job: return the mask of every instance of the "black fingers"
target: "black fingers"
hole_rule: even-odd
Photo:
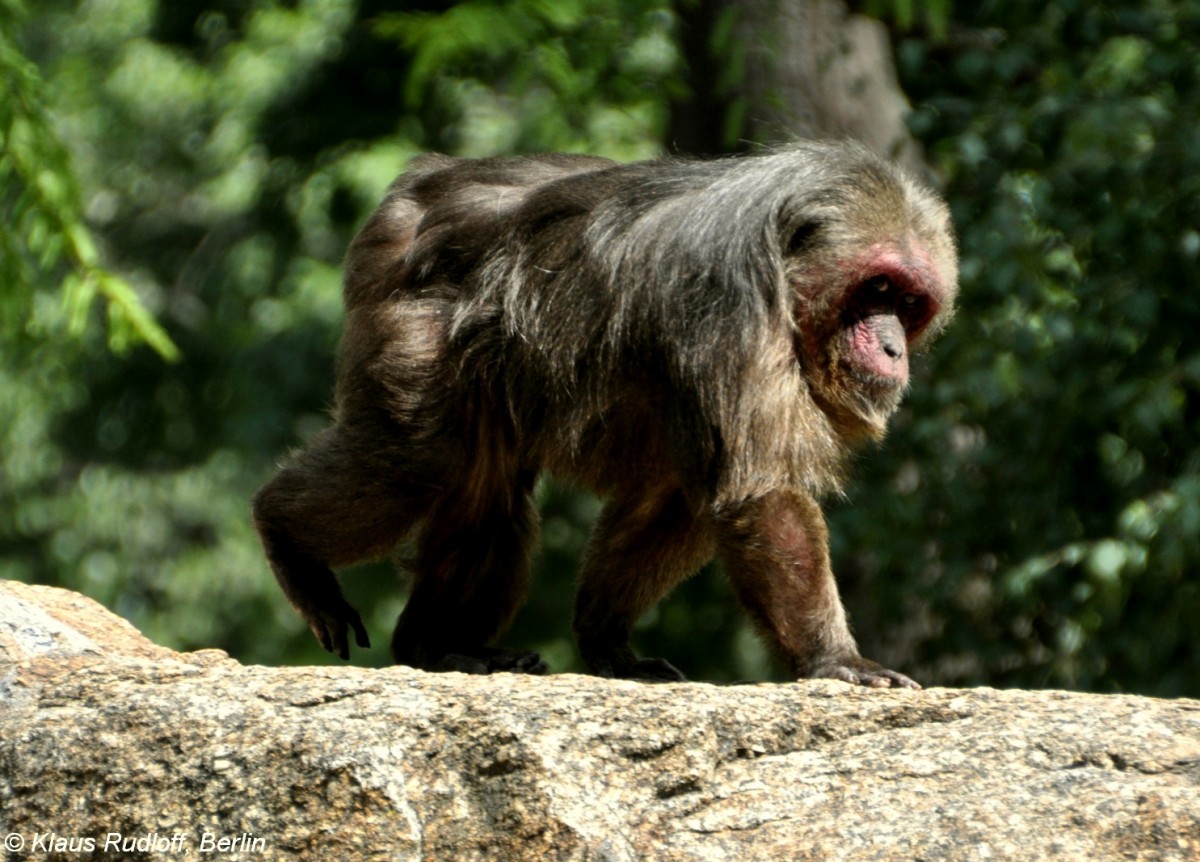
[[[309,627],[324,650],[337,655],[345,661],[351,657],[348,636],[351,627],[355,634],[355,642],[359,648],[366,649],[370,647],[369,636],[358,612],[343,599],[339,599],[341,606],[332,611],[325,609],[314,611],[307,615]]]

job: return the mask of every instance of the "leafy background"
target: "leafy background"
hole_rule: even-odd
[[[222,647],[246,663],[328,662],[277,590],[248,521],[248,499],[284,454],[325,424],[340,317],[339,260],[351,236],[408,158],[429,149],[465,155],[571,150],[633,160],[670,150],[673,111],[699,95],[680,43],[696,0],[529,0],[394,4],[369,0],[37,0],[0,0],[0,316],[0,577],[72,587],[119,611],[156,641],[178,648]],[[963,254],[960,317],[918,370],[918,382],[885,447],[860,457],[847,499],[829,503],[836,567],[865,653],[893,662],[929,684],[982,684],[1200,696],[1200,320],[1200,3],[1187,0],[889,3],[851,3],[888,24],[916,135],[953,208]],[[690,580],[642,621],[637,643],[702,679],[778,678],[715,569]],[[597,501],[549,481],[538,489],[544,529],[535,587],[510,640],[541,649],[557,669],[579,668],[568,634],[573,570]],[[403,585],[386,565],[346,571],[342,579],[380,646],[403,602]],[[740,54],[721,13],[709,38],[722,68],[705,74],[736,92]],[[739,117],[714,100],[711,116],[737,145]],[[354,660],[384,664],[382,645]]]

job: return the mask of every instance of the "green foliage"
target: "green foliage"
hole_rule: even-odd
[[[381,14],[374,22],[376,33],[401,45],[412,59],[404,90],[408,105],[438,104],[457,116],[450,139],[454,150],[471,156],[504,151],[597,151],[622,160],[654,155],[658,142],[645,131],[663,127],[668,95],[679,88],[673,77],[677,54],[670,40],[671,17],[660,0],[467,0],[441,12],[401,12]]]
[[[1200,106],[1200,76],[1193,49],[1200,34],[1200,4],[1190,3],[1059,4],[989,4],[957,11],[953,34],[946,41],[909,39],[898,48],[906,89],[918,104],[912,126],[931,143],[960,227],[964,279],[961,318],[934,355],[930,394],[915,393],[912,426],[893,445],[906,451],[913,439],[937,469],[922,471],[914,516],[936,522],[939,547],[895,564],[902,583],[921,582],[936,567],[933,595],[943,636],[927,646],[944,663],[958,642],[963,679],[1180,693],[1197,690],[1200,656],[1190,634],[1200,622],[1198,513],[1200,477],[1200,351],[1192,334],[1200,323],[1197,225],[1200,221],[1200,155],[1194,146]],[[872,542],[856,523],[852,542]]]
[[[45,3],[23,29],[29,54],[39,60],[55,131],[73,147],[69,163],[46,118],[25,123],[41,136],[22,149],[5,148],[6,164],[29,165],[60,195],[36,210],[48,240],[76,253],[82,273],[69,272],[64,296],[80,322],[89,284],[108,293],[111,320],[149,321],[128,285],[157,313],[171,341],[157,342],[150,327],[142,333],[152,345],[179,344],[182,359],[170,365],[144,349],[113,355],[86,335],[76,349],[66,350],[51,328],[26,325],[27,349],[5,357],[0,441],[0,576],[71,585],[112,605],[157,639],[178,646],[222,645],[250,661],[275,661],[315,656],[289,608],[280,606],[247,518],[248,496],[290,445],[323,424],[332,352],[340,315],[338,262],[353,227],[417,146],[402,136],[376,136],[356,148],[339,141],[310,155],[271,140],[281,116],[352,38],[355,4],[332,0],[285,7],[258,3],[234,19],[218,8],[150,0],[96,0],[82,5]],[[50,290],[32,292],[30,320],[52,319]],[[125,280],[105,274],[81,224],[85,212],[102,253]],[[38,272],[24,262],[39,246],[21,238],[26,283]]]
[[[953,13],[953,0],[881,0],[866,0],[861,4],[864,12],[869,16],[889,22],[901,33],[910,33],[921,28],[926,29],[934,40],[941,40],[946,37]]]
[[[12,343],[24,335],[47,339],[64,328],[72,337],[82,336],[94,301],[102,297],[107,307],[110,348],[123,353],[135,342],[147,343],[166,359],[178,359],[178,350],[125,280],[104,269],[81,211],[80,197],[69,155],[55,133],[45,107],[46,98],[42,79],[36,67],[18,50],[11,37],[27,14],[20,0],[0,1],[0,86],[7,95],[0,103],[0,216],[7,228],[0,232],[0,278],[8,288],[0,296],[0,332]],[[59,274],[61,304],[49,303],[41,283]]]

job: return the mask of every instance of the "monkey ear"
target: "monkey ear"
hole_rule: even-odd
[[[783,244],[783,252],[785,256],[793,256],[801,254],[811,246],[821,226],[817,220],[808,220],[791,229],[785,233],[785,240]]]

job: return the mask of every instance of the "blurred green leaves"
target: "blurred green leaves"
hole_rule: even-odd
[[[0,295],[0,328],[13,341],[24,335],[45,339],[64,331],[77,339],[84,333],[92,306],[98,298],[106,304],[110,348],[121,353],[140,341],[148,344],[166,359],[178,359],[178,349],[125,280],[102,268],[92,235],[84,222],[80,198],[71,158],[52,126],[47,110],[44,86],[38,69],[18,50],[12,38],[27,14],[19,0],[0,1],[0,87],[7,95],[0,103],[0,215],[6,227],[0,234],[0,278],[6,287]],[[39,289],[44,280],[62,279],[58,288],[62,301],[55,307]]]
[[[993,565],[1001,587],[989,606],[988,625],[997,639],[959,636],[982,677],[1024,684],[1045,680],[1072,686],[1194,692],[1200,654],[1190,633],[1200,624],[1200,596],[1193,578],[1200,564],[1192,516],[1200,470],[1200,391],[1190,370],[1200,358],[1192,333],[1200,320],[1200,278],[1188,238],[1200,216],[1200,154],[1194,146],[1200,109],[1200,74],[1194,47],[1200,34],[1200,4],[1193,2],[1090,4],[1062,2],[955,8],[955,25],[942,41],[907,36],[898,47],[902,78],[917,103],[912,125],[926,135],[955,211],[963,254],[963,313],[931,360],[940,398],[970,406],[971,420],[987,430],[982,474],[961,473],[947,482],[943,527],[956,543],[933,594],[951,631],[955,626],[950,587]],[[918,390],[914,412],[927,409]]]
[[[500,151],[600,151],[619,160],[653,156],[658,144],[646,131],[661,133],[665,125],[668,97],[679,92],[678,59],[671,32],[673,21],[667,2],[653,0],[467,0],[440,12],[387,12],[373,19],[374,32],[399,44],[412,58],[403,93],[410,107],[437,102],[459,116],[452,134],[456,151],[473,156]]]

